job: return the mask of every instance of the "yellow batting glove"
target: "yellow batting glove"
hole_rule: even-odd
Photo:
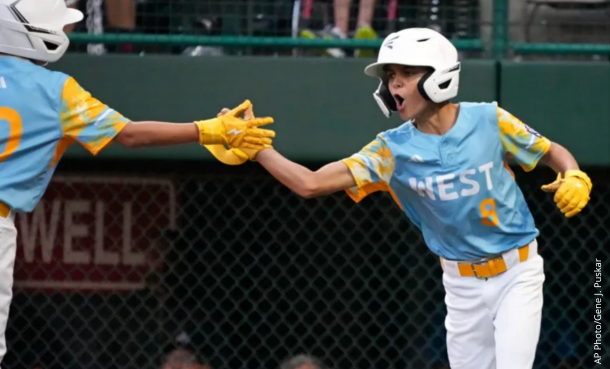
[[[222,145],[204,145],[204,147],[210,151],[214,157],[224,164],[229,165],[240,165],[248,161],[249,157],[244,153],[236,149],[232,149],[228,150]]]
[[[555,192],[554,200],[562,213],[568,218],[572,217],[580,212],[586,205],[591,197],[589,197],[592,187],[592,183],[589,177],[583,172],[579,170],[569,170],[564,173],[563,179],[560,172],[555,182],[542,186],[542,190],[546,192]]]
[[[200,136],[199,140],[201,145],[228,145],[231,147],[235,147],[247,142],[246,137],[255,137],[257,142],[267,142],[276,135],[273,131],[257,128],[259,127],[273,123],[273,118],[268,117],[264,118],[255,118],[248,120],[240,118],[252,105],[250,101],[246,101],[234,109],[224,114],[208,120],[195,122],[199,130]]]
[[[255,161],[258,153],[262,150],[268,148],[272,148],[272,141],[270,138],[249,134],[244,138],[242,143],[233,147],[231,151],[241,158],[249,159]],[[253,106],[250,104],[244,113],[243,119],[247,121],[256,120],[253,110]],[[230,110],[225,108],[217,115],[220,116],[230,113]]]

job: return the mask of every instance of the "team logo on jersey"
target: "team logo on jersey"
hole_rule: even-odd
[[[542,138],[542,136],[536,131],[530,127],[526,124],[524,124],[526,130],[532,134],[533,135],[537,137]]]
[[[409,160],[410,162],[414,162],[423,163],[424,161],[422,157],[416,154],[412,156],[411,157]]]

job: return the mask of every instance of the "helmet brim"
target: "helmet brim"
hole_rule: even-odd
[[[384,77],[385,73],[383,67],[389,63],[372,63],[365,68],[364,73],[369,76],[372,77],[376,77],[380,78]]]
[[[386,74],[384,67],[388,65],[395,65],[418,66],[425,66],[427,65],[405,63],[405,58],[396,58],[396,60],[387,60],[383,62],[379,62],[373,63],[367,66],[364,71],[365,74],[371,77],[376,77],[381,79],[385,78]]]
[[[81,22],[84,18],[84,16],[82,12],[76,9],[68,8],[63,20],[63,24],[66,25]]]

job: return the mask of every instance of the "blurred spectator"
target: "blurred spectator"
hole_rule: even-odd
[[[198,352],[197,351],[191,340],[191,337],[184,330],[180,330],[175,336],[172,341],[167,347],[163,348],[164,356],[162,363],[161,369],[211,369],[211,366],[205,358],[195,353]]]
[[[84,12],[86,18],[84,23],[86,27],[86,31],[91,34],[116,33],[134,33],[136,29],[136,0],[66,0],[67,6],[79,9]],[[92,54],[102,54],[108,51],[112,52],[117,51],[129,53],[134,51],[132,45],[105,45],[98,44],[94,45],[88,45],[88,52]],[[75,30],[76,24],[65,26],[64,31],[68,33]],[[106,22],[104,22],[104,13],[103,8],[105,8]]]
[[[577,359],[569,359],[561,362],[556,368],[557,369],[575,369],[579,368],[579,360]]]
[[[199,363],[195,355],[191,351],[187,349],[180,348],[172,351],[166,356],[160,369],[211,369],[209,366]]]
[[[281,363],[279,369],[330,369],[325,365],[318,359],[312,356],[302,354],[289,359],[288,359]]]
[[[87,16],[94,16],[101,17],[101,12],[102,4],[104,4],[106,9],[107,23],[107,32],[110,33],[132,32],[136,27],[136,0],[66,0],[66,4],[70,7],[83,9]],[[75,24],[66,25],[65,31],[70,32],[74,30]],[[83,7],[80,2],[85,2]]]
[[[66,4],[68,7],[78,9],[78,0],[65,0]],[[66,33],[70,33],[71,32],[75,29],[76,25],[77,24],[70,24],[65,26],[64,25],[64,30]]]
[[[105,0],[106,11],[108,19],[108,25],[107,32],[110,33],[133,32],[136,27],[136,0]]]
[[[349,34],[350,9],[352,0],[334,0],[334,24],[326,26],[321,33],[321,37],[328,39],[344,39],[348,38]],[[360,0],[359,5],[358,17],[354,34],[354,39],[373,39],[377,38],[377,34],[372,27],[372,23],[375,7],[376,0]],[[339,58],[345,57],[345,51],[338,48],[333,48],[325,50],[329,55]],[[358,49],[355,53],[355,57],[370,57],[374,56],[375,50],[362,50]],[[300,35],[305,38],[317,38],[316,34],[310,30],[303,30]]]

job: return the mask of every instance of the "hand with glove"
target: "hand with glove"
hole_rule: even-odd
[[[262,137],[260,140],[250,139],[242,145],[237,145],[232,147],[232,151],[237,155],[243,158],[249,159],[255,161],[258,153],[264,149],[268,148],[272,148],[272,140]],[[255,118],[253,110],[253,106],[251,103],[246,109],[244,113],[243,118],[245,121],[249,121],[261,119],[262,118]],[[227,108],[223,108],[217,117],[221,117],[231,113],[232,111]]]
[[[589,197],[592,187],[592,183],[589,177],[583,172],[579,170],[567,170],[563,176],[559,172],[557,179],[552,183],[542,186],[542,190],[546,192],[555,192],[554,200],[561,211],[567,218],[572,217],[580,212],[586,205],[591,197]]]
[[[259,127],[273,123],[273,118],[268,117],[264,118],[254,118],[252,111],[252,103],[247,99],[246,101],[233,110],[223,109],[223,112],[213,119],[195,122],[200,132],[200,143],[208,149],[217,159],[226,164],[233,165],[238,165],[253,158],[242,150],[249,150],[256,153],[272,143],[271,138],[275,137],[275,132],[268,130],[257,128]],[[223,145],[228,145],[231,150],[227,150]],[[244,114],[244,119],[240,118]]]

